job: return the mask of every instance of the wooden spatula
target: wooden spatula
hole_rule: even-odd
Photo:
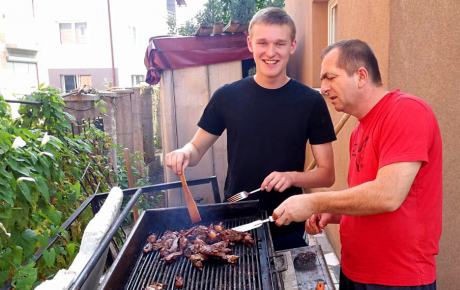
[[[186,181],[184,173],[183,173],[179,175],[181,176],[180,177],[184,191],[187,206],[192,223],[197,223],[201,221],[201,218],[196,204],[191,194]]]

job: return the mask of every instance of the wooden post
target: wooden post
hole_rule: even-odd
[[[130,148],[125,148],[123,149],[124,153],[128,180],[129,189],[134,187],[134,180],[130,162],[129,149]],[[136,203],[132,208],[134,217],[134,222],[136,222],[139,216],[139,215]]]

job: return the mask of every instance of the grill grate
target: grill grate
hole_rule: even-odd
[[[123,289],[128,290],[136,290],[143,289],[154,282],[162,283],[168,285],[167,289],[176,289],[174,286],[174,279],[176,275],[182,276],[184,280],[184,285],[183,289],[198,290],[228,290],[238,289],[257,290],[262,289],[261,274],[259,259],[260,255],[259,250],[259,238],[255,229],[251,232],[256,243],[253,247],[249,247],[241,243],[228,247],[234,250],[232,254],[240,256],[235,264],[229,264],[219,261],[215,261],[211,258],[204,263],[203,271],[201,272],[193,266],[187,257],[181,257],[170,264],[161,260],[160,251],[152,251],[148,253],[141,253],[134,266],[127,283]],[[225,228],[231,228],[257,220],[257,216],[227,220],[223,220]],[[184,227],[174,226],[170,226],[166,229],[156,229],[155,233],[160,237],[168,229],[174,231],[184,230]],[[214,224],[217,224],[221,221],[215,221]],[[206,226],[211,223],[202,223]]]

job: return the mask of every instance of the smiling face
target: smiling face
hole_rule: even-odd
[[[288,25],[285,24],[281,25],[259,23],[261,24],[256,24],[251,28],[250,35],[247,40],[249,49],[253,54],[257,69],[257,72],[255,78],[257,83],[263,87],[270,88],[278,86],[279,87],[285,84],[287,78],[286,73],[286,69],[289,58],[295,51],[296,45],[296,40],[291,40],[291,31]]]
[[[327,96],[338,112],[352,113],[354,107],[358,100],[359,78],[358,74],[356,73],[351,76],[348,76],[347,71],[337,67],[337,61],[340,53],[338,49],[332,49],[324,58],[322,62],[321,73],[321,93]]]

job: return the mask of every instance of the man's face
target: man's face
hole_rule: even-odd
[[[255,24],[251,29],[250,35],[247,40],[249,49],[253,54],[257,69],[257,75],[266,79],[276,79],[280,77],[285,77],[287,64],[290,56],[294,53],[296,46],[296,40],[292,41],[290,36],[291,31],[288,25],[266,24],[260,23],[262,24]]]
[[[350,113],[351,110],[357,98],[358,82],[357,73],[350,77],[345,70],[337,67],[337,61],[339,54],[339,49],[332,49],[324,58],[322,62],[321,73],[321,93],[327,96],[337,111],[342,112]]]

